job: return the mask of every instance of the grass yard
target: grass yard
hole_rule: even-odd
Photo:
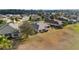
[[[75,32],[79,32],[79,23],[75,23],[77,24],[74,24],[67,26],[66,27],[74,31]]]
[[[73,29],[75,32],[79,32],[79,23],[77,24],[75,24]]]

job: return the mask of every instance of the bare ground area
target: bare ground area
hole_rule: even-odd
[[[74,32],[71,28],[68,28],[73,25],[69,25],[69,27],[65,27],[64,29],[59,29],[57,30],[53,29],[49,29],[49,31],[45,33],[39,33],[36,35],[31,36],[27,39],[29,40],[25,40],[27,41],[21,43],[18,47],[17,49],[20,50],[60,50],[64,49],[62,50],[75,49],[79,49],[79,33]]]

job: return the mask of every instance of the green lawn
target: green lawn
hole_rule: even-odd
[[[73,29],[75,32],[79,32],[79,23],[78,23],[74,25]]]
[[[72,41],[72,43],[70,47],[68,48],[71,49],[79,49],[79,23],[75,23],[77,24],[68,25],[68,28],[72,30],[73,31],[75,32],[71,35],[73,35],[73,39],[71,39]]]

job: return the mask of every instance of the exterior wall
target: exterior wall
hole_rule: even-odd
[[[16,33],[12,33],[12,38],[13,38],[17,39],[21,37],[21,33],[19,32],[14,32]]]

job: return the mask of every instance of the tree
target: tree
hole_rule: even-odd
[[[11,16],[10,18],[13,23],[14,23],[15,19],[15,18]]]
[[[11,16],[10,18],[13,23],[18,22],[20,21],[18,16]]]
[[[15,21],[19,21],[19,18],[17,17],[15,17]]]
[[[29,18],[29,21],[32,21],[31,15]]]
[[[51,19],[55,19],[55,15],[51,15],[50,17]]]
[[[0,19],[0,24],[2,24],[7,23],[5,21],[1,20]]]
[[[8,38],[2,35],[0,35],[0,49],[11,49],[12,48],[12,44],[10,40],[6,39]]]
[[[37,15],[39,15],[44,22],[45,19],[43,10],[42,12],[38,12]]]
[[[32,26],[29,22],[25,21],[26,22],[22,22],[24,23],[19,27],[22,34],[22,38],[26,39],[26,37],[27,39],[30,34],[34,34],[35,32]]]

